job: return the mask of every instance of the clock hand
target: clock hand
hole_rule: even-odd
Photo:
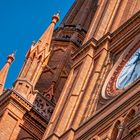
[[[135,71],[137,64],[137,63],[140,59],[140,53],[138,53],[138,59],[137,57],[136,61],[132,64],[135,65],[132,72],[131,73],[130,77],[129,78],[126,83],[130,81],[132,77],[135,72]]]
[[[121,73],[123,74],[121,74],[119,79],[118,88],[120,88],[124,87],[136,79],[136,75],[135,77],[136,73],[137,64],[140,60],[140,52],[136,52],[135,55],[132,56],[131,59],[130,58],[127,64],[126,64],[122,72]]]

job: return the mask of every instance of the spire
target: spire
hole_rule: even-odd
[[[59,16],[60,12],[56,13],[58,14],[53,15],[52,20],[50,25],[44,33],[39,40],[40,41],[45,44],[51,45],[50,44],[51,42],[54,29],[54,28],[56,24],[59,19]]]
[[[0,75],[0,94],[2,94],[4,88],[5,82],[7,77],[8,71],[12,62],[13,62],[15,58],[14,57],[14,53],[13,53],[7,57],[7,59],[6,63],[2,69],[1,68]]]
[[[48,63],[50,55],[51,49],[50,51],[50,46],[54,30],[54,28],[56,24],[59,19],[59,12],[52,17],[52,20],[49,26],[42,36],[41,37],[36,43],[34,42],[33,41],[31,47],[26,56],[26,61],[25,61],[20,73],[17,80],[16,81],[13,88],[31,103],[33,103],[35,98],[36,98],[36,94],[32,94],[30,93],[34,93],[34,88],[40,76],[41,75],[44,68]]]
[[[60,18],[59,16],[60,12],[56,13],[58,14],[53,15],[52,20],[49,26],[42,36],[40,38],[36,44],[34,43],[33,42],[30,50],[30,52],[26,55],[29,56],[29,54],[34,54],[34,53],[37,49],[37,54],[40,54],[44,49],[46,53],[45,55],[47,54],[50,49],[50,46],[54,30],[55,24],[56,26],[57,20],[58,22]]]

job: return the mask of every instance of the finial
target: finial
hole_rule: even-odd
[[[36,42],[34,39],[32,42],[32,46],[34,46]]]
[[[31,44],[31,49],[32,51],[35,47],[36,41],[34,39]]]
[[[60,16],[60,12],[61,13],[59,10],[56,14],[56,15]]]
[[[55,23],[55,25],[57,21],[58,22],[60,18],[60,11],[57,12],[57,13],[53,15],[52,19],[52,23]]]
[[[15,56],[17,52],[17,51],[16,49],[15,51],[12,51],[14,52],[10,55]]]
[[[16,53],[16,52],[15,50],[12,54],[8,55],[7,60],[7,62],[11,64],[15,59],[15,57],[14,57]]]

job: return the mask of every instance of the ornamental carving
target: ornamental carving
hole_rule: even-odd
[[[49,120],[53,112],[54,108],[54,104],[51,103],[48,99],[44,97],[40,94],[38,94],[36,99],[34,103],[34,109],[40,114],[47,120]]]

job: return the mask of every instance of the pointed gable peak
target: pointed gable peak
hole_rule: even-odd
[[[30,56],[32,57],[35,53],[35,55],[40,56],[40,54],[44,54],[44,56],[46,56],[50,50],[50,45],[51,43],[54,30],[54,28],[56,24],[59,20],[60,18],[59,16],[60,12],[57,12],[59,13],[53,15],[52,18],[51,22],[49,26],[40,38],[37,43],[33,42],[29,51],[26,56],[28,57]]]
[[[52,37],[54,29],[55,26],[58,21],[59,21],[60,17],[59,18],[60,12],[57,12],[57,14],[55,14],[52,16],[52,20],[51,23],[47,29],[41,37],[38,42],[39,43],[45,43],[49,45],[51,42]]]

